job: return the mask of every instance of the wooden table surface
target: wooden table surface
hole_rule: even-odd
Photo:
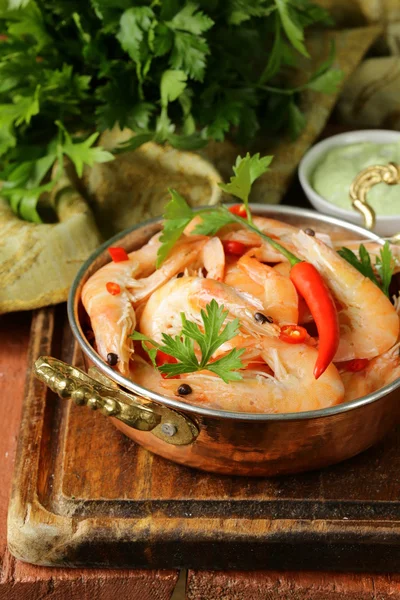
[[[16,560],[9,554],[6,544],[6,526],[7,510],[26,374],[29,367],[27,357],[31,316],[28,312],[0,316],[0,371],[2,416],[0,425],[0,600],[87,600],[107,600],[113,598],[124,600],[170,600],[178,578],[178,571],[136,570],[64,569],[35,567]],[[187,600],[318,600],[332,600],[339,598],[346,600],[400,600],[400,575],[378,575],[311,572],[294,573],[260,571],[252,572],[209,572],[189,571],[186,588]],[[183,600],[183,595],[175,593],[172,600]]]

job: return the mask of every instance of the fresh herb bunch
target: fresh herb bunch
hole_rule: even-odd
[[[220,346],[232,339],[239,333],[239,319],[234,319],[223,326],[228,316],[228,312],[213,299],[200,313],[202,321],[202,327],[186,318],[185,314],[181,313],[182,328],[180,333],[173,337],[168,334],[162,333],[162,344],[158,343],[137,331],[130,336],[133,340],[142,342],[142,346],[149,356],[155,368],[168,377],[200,371],[206,369],[218,375],[224,382],[237,381],[243,378],[237,370],[244,367],[239,357],[244,353],[244,349],[235,348],[220,358],[212,361],[212,356]],[[175,358],[179,362],[173,363],[166,363],[157,367],[156,357],[158,350]],[[196,355],[194,343],[196,343],[201,353],[200,361]]]
[[[115,125],[132,128],[136,135],[120,147],[119,151],[133,149],[150,140],[184,149],[198,149],[210,139],[222,141],[228,133],[244,143],[252,139],[259,129],[269,133],[287,127],[294,138],[304,126],[304,117],[297,104],[300,91],[306,88],[329,93],[335,90],[342,76],[339,70],[332,68],[333,55],[319,67],[308,82],[297,88],[288,87],[289,75],[299,55],[309,56],[304,44],[304,29],[314,23],[329,24],[327,12],[306,0],[201,0],[197,3],[180,0],[86,0],[0,0],[0,178],[3,182],[3,193],[9,197],[13,209],[27,219],[39,221],[36,205],[41,192],[50,190],[49,171],[56,158],[69,157],[81,175],[83,165],[113,159],[111,154],[94,145],[100,132]]]

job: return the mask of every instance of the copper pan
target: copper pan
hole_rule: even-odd
[[[182,400],[168,398],[137,385],[103,362],[85,337],[84,314],[80,299],[82,287],[93,272],[109,261],[108,245],[120,245],[130,252],[145,243],[161,226],[160,220],[154,220],[130,229],[116,236],[101,246],[89,259],[80,270],[71,289],[68,306],[70,324],[75,337],[85,356],[88,374],[48,357],[41,357],[35,364],[36,375],[61,396],[100,411],[111,418],[113,424],[131,439],[153,452],[175,462],[207,471],[238,475],[270,476],[316,469],[342,461],[359,453],[376,443],[399,420],[400,410],[399,393],[400,379],[376,392],[356,400],[325,409],[310,412],[266,415],[223,411],[189,405]],[[315,212],[289,207],[253,205],[252,210],[255,214],[267,215],[300,227],[309,227],[342,239],[369,239],[381,242],[379,237],[357,226]]]

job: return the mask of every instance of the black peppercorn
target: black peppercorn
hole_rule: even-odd
[[[306,228],[304,231],[306,234],[312,237],[315,236],[315,232],[314,230],[310,228]]]
[[[177,274],[177,278],[180,278],[184,276],[184,272],[181,272]]]
[[[119,359],[117,354],[113,353],[108,353],[107,356],[107,363],[111,366],[115,366],[117,363]]]
[[[261,324],[263,324],[267,322],[269,323],[273,323],[273,318],[269,316],[267,316],[260,312],[256,312],[254,315],[255,320]]]
[[[192,389],[190,385],[186,384],[183,384],[179,386],[177,391],[179,395],[186,396],[184,395],[188,395],[192,393]]]

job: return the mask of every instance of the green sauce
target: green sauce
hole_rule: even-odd
[[[349,189],[353,180],[360,171],[371,165],[383,165],[393,162],[400,164],[400,143],[384,144],[377,144],[369,142],[365,142],[336,147],[328,151],[317,166],[312,176],[311,183],[316,192],[325,199],[344,209],[351,210],[352,208],[349,196]],[[400,214],[400,184],[388,186],[383,182],[372,187],[368,193],[367,199],[377,214],[384,215]]]

